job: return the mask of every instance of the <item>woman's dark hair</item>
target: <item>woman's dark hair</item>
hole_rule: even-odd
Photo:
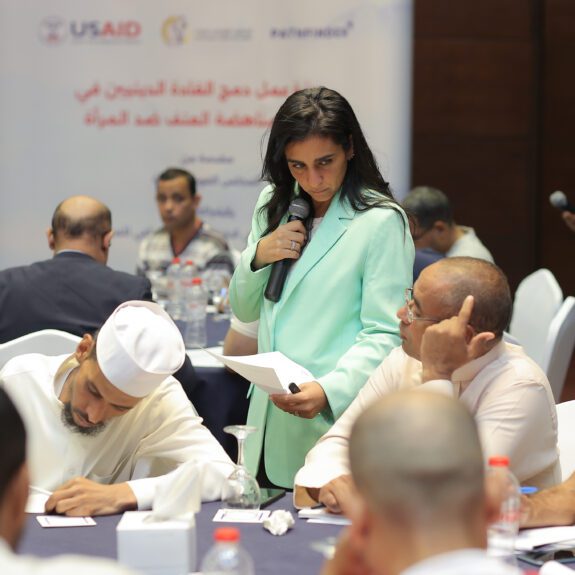
[[[353,158],[349,160],[340,198],[340,202],[346,197],[355,211],[362,211],[378,206],[387,206],[397,209],[389,184],[385,181],[380,172],[376,161],[366,141],[356,117],[348,101],[336,91],[323,87],[316,87],[295,92],[288,97],[276,114],[271,128],[263,165],[261,177],[274,186],[275,190],[271,198],[261,209],[267,216],[268,226],[263,235],[267,234],[275,229],[286,212],[294,195],[294,178],[291,174],[285,156],[285,147],[291,142],[303,140],[311,136],[327,137],[347,151],[353,145]],[[313,205],[308,195],[301,189],[301,193],[310,203],[313,218]],[[370,189],[369,195],[365,194],[364,189]]]

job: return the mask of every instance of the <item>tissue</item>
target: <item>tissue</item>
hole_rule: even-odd
[[[117,526],[118,559],[121,563],[148,575],[177,575],[193,572],[197,563],[195,514],[201,509],[202,465],[194,462],[189,462],[162,478],[156,489],[152,511],[126,512]]]
[[[264,528],[274,535],[279,536],[285,534],[294,524],[294,519],[290,511],[282,510],[276,510],[266,519],[264,520],[263,524]]]

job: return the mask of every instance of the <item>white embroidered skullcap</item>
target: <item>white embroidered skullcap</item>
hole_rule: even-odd
[[[185,346],[180,332],[168,314],[156,303],[141,301],[129,301],[118,306],[101,328],[97,338],[96,351],[98,364],[104,376],[116,387],[132,397],[144,397],[153,391],[161,382],[180,368],[185,360]]]

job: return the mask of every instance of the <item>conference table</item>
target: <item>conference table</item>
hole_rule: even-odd
[[[192,360],[198,379],[197,385],[190,393],[190,398],[199,415],[204,419],[204,424],[222,445],[231,458],[235,461],[237,454],[236,438],[226,433],[222,430],[226,425],[237,424],[245,424],[249,402],[247,395],[250,383],[242,377],[227,370],[222,366],[218,367],[196,365]],[[229,327],[229,319],[216,314],[209,313],[207,317],[207,343],[209,347],[221,345]]]
[[[241,535],[241,543],[254,559],[257,574],[291,575],[318,574],[325,557],[313,547],[325,548],[330,546],[342,528],[341,526],[309,523],[305,520],[297,518],[297,514],[292,505],[290,492],[271,505],[269,509],[286,509],[291,511],[295,519],[295,526],[283,536],[273,536],[259,524],[216,523],[211,520],[221,506],[220,502],[204,503],[196,519],[198,569],[200,561],[212,544],[212,535],[215,528],[233,525],[239,528]],[[70,553],[117,559],[116,527],[122,515],[95,517],[96,525],[91,527],[41,528],[34,515],[29,515],[27,521],[26,530],[18,552],[44,557],[50,557],[58,554]]]

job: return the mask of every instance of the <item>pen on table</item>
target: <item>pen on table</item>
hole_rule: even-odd
[[[289,391],[293,394],[295,394],[301,392],[301,390],[298,386],[298,385],[293,382],[291,382],[288,386]]]

